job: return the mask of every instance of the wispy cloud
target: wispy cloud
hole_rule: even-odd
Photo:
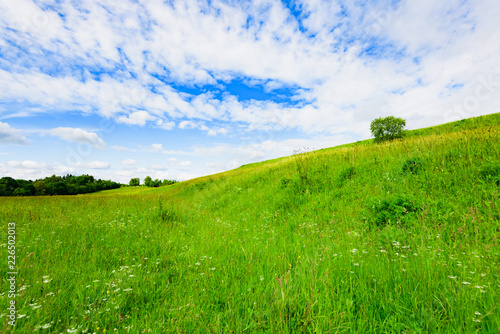
[[[22,131],[22,130],[12,128],[9,124],[0,122],[0,144],[11,144],[24,145],[28,144],[28,141],[25,136],[23,136]]]
[[[175,125],[174,119],[189,119],[179,122],[180,129],[197,128],[195,120],[226,120],[246,123],[251,129],[266,125],[334,133],[342,129],[337,126],[339,117],[352,132],[358,132],[351,118],[366,117],[377,103],[389,105],[399,100],[401,93],[412,104],[420,99],[420,95],[406,95],[419,79],[434,91],[447,89],[444,83],[491,67],[495,63],[491,50],[498,52],[499,43],[485,35],[498,30],[494,17],[499,8],[488,2],[474,5],[456,0],[438,4],[429,0],[417,2],[405,1],[394,4],[389,1],[369,2],[363,6],[341,1],[296,1],[289,7],[280,2],[266,1],[233,5],[215,0],[209,5],[202,2],[174,2],[170,5],[159,2],[129,2],[119,5],[107,0],[97,6],[90,2],[82,2],[79,7],[57,4],[43,9],[28,1],[23,2],[23,11],[9,3],[3,4],[4,16],[3,33],[10,38],[3,41],[4,49],[15,41],[16,52],[5,53],[4,62],[19,64],[12,70],[0,69],[0,81],[4,88],[1,99],[23,99],[31,104],[53,109],[54,102],[59,108],[80,110],[114,117],[119,122],[143,126],[149,122],[154,126],[171,130]],[[283,85],[297,87],[292,98],[303,102],[293,108],[274,101],[244,100],[230,93],[222,97],[205,93],[199,94],[185,93],[176,89],[172,85],[203,87],[209,85],[225,90],[232,81],[241,77],[263,83],[262,89]],[[438,69],[431,65],[422,66],[422,62],[441,64],[447,61],[458,61],[470,59],[459,67],[449,65],[450,70]],[[280,122],[275,115],[274,110],[286,110],[296,122]],[[47,62],[47,55],[58,58],[58,70]],[[427,115],[434,111],[416,108],[416,112]],[[438,102],[442,94],[429,97]],[[214,135],[218,130],[210,129],[207,134]],[[30,67],[23,67],[21,61],[30,63]],[[127,71],[114,69],[127,66]]]
[[[49,130],[49,135],[56,136],[67,141],[85,144],[89,144],[96,148],[104,149],[106,146],[105,142],[95,133],[89,132],[79,128],[60,127]]]

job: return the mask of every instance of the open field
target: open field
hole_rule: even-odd
[[[17,311],[16,332],[59,333],[148,333],[315,333],[500,333],[500,113],[476,119],[415,131],[404,140],[378,144],[369,141],[245,166],[232,171],[159,188],[125,188],[87,195],[0,199],[0,210],[3,270],[0,309],[2,332],[12,332],[7,317],[7,224],[14,222],[16,227],[17,279]]]

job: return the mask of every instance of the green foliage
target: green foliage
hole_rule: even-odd
[[[169,180],[165,179],[162,183],[162,181],[158,179],[152,180],[153,179],[149,176],[147,176],[144,181],[144,185],[148,187],[153,187],[157,188],[158,187],[170,185],[177,183],[178,181],[173,180]]]
[[[45,181],[41,180],[39,180],[34,182],[35,192],[36,195],[45,195],[46,193],[46,185]]]
[[[347,182],[350,180],[351,180],[355,173],[355,168],[352,166],[348,166],[350,167],[347,167],[341,171],[336,181],[336,185],[339,187],[341,187]]]
[[[179,181],[173,180],[164,179],[162,185],[162,186],[166,186],[174,184],[178,182]]]
[[[132,178],[129,182],[129,186],[136,187],[134,186],[139,186],[140,184],[140,179],[138,178]]]
[[[498,187],[500,184],[500,163],[498,162],[490,162],[486,164],[485,164],[479,168],[479,175],[482,179],[494,182]]]
[[[404,128],[406,125],[406,121],[401,118],[397,118],[393,116],[389,116],[384,118],[378,118],[372,121],[370,127],[372,134],[375,138],[376,142],[391,140],[398,138],[402,138],[404,135]]]
[[[398,224],[402,226],[417,218],[416,214],[421,208],[421,204],[419,204],[417,199],[409,196],[398,195],[390,196],[389,195],[380,199],[374,199],[369,202],[368,206],[371,212],[371,216],[369,221],[377,226],[384,226],[388,224]]]
[[[289,178],[284,178],[280,180],[280,188],[285,188],[290,184],[292,180]]]
[[[402,166],[401,171],[402,169],[402,174],[408,174],[406,173],[413,174],[418,174],[423,168],[423,161],[421,158],[417,157],[415,158],[410,158],[406,160]]]
[[[15,189],[19,187],[18,182],[14,179],[10,177],[4,177],[0,179],[0,196],[12,196],[15,190]]]
[[[18,196],[51,195],[72,195],[90,193],[103,190],[115,189],[119,188],[122,184],[107,180],[95,180],[93,176],[88,175],[74,176],[73,175],[59,176],[52,175],[51,177],[48,177],[34,181],[24,180],[15,180],[9,177],[4,177],[0,179],[0,196]]]

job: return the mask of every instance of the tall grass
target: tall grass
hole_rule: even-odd
[[[16,221],[18,242],[18,316],[15,332],[80,333],[124,332],[239,333],[412,333],[431,332],[454,333],[498,333],[500,328],[499,232],[500,228],[498,173],[500,154],[499,126],[481,125],[471,129],[408,138],[388,143],[356,145],[308,153],[307,178],[300,176],[294,157],[275,160],[150,191],[135,190],[124,196],[118,192],[71,197],[3,198],[0,203],[3,240],[6,240],[7,222]],[[0,307],[5,332],[14,331],[7,325],[6,314],[8,284],[4,279]]]

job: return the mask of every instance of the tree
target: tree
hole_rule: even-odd
[[[147,176],[144,180],[144,182],[145,186],[150,187],[152,187],[152,178],[149,176]]]
[[[46,193],[46,185],[45,181],[41,180],[36,180],[38,181],[34,182],[35,192],[36,195],[45,195]]]
[[[12,196],[15,189],[19,186],[17,181],[10,177],[4,177],[0,179],[0,196]]]
[[[138,178],[132,178],[129,183],[129,186],[139,186],[140,184],[140,179]]]
[[[162,186],[165,186],[174,184],[178,182],[179,181],[164,179],[162,183]]]
[[[401,118],[397,118],[393,116],[389,116],[384,118],[378,118],[372,121],[370,127],[372,134],[375,138],[375,142],[380,142],[388,140],[392,140],[398,138],[402,138],[405,133],[404,128],[406,125],[406,121]]]
[[[20,187],[19,187],[15,189],[12,195],[15,196],[28,196],[29,194],[24,188]]]

